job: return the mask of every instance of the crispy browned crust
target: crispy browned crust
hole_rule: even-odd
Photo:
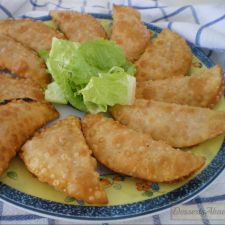
[[[202,74],[189,76],[168,78],[168,79],[161,80],[137,82],[136,94],[136,98],[140,98],[159,101],[174,103],[185,105],[204,107],[212,107],[218,102],[222,95],[224,90],[224,79],[221,67],[217,65],[210,69],[205,70]]]
[[[7,100],[5,99],[25,98],[30,98],[35,100],[42,101],[44,100],[44,94],[42,88],[37,84],[31,80],[29,79],[22,79],[9,77],[5,75],[1,75],[0,73],[0,101]]]
[[[28,78],[33,80],[38,83],[41,87],[45,87],[50,81],[51,79],[47,72],[44,61],[40,58],[38,56],[35,52],[18,42],[11,38],[5,35],[1,34],[0,35],[0,68],[3,69],[7,69],[11,72],[14,73],[18,76],[24,78]]]
[[[113,24],[112,31],[111,40],[113,40],[123,48],[128,59],[129,60],[133,62],[139,58],[140,56],[144,51],[147,45],[150,40],[150,32],[144,25],[141,20],[141,18],[139,12],[130,7],[114,5],[113,8]]]
[[[213,95],[209,104],[209,107],[212,108],[216,105],[224,94],[224,75],[223,70],[221,66],[217,65],[218,68],[220,72],[220,76],[221,80],[220,85],[217,89],[216,93],[214,96]]]
[[[149,44],[144,53],[139,59],[136,63],[136,67],[137,71],[136,75],[137,81],[157,80],[164,79],[176,76],[184,76],[188,71],[191,65],[192,59],[192,53],[189,47],[183,38],[176,33],[166,29],[161,32],[153,43]]]
[[[52,38],[55,37],[60,39],[64,39],[65,38],[63,34],[51,28],[42,22],[29,19],[18,19],[12,20],[6,19],[8,20],[1,20],[0,23],[0,33],[5,34],[9,36],[15,40],[32,49],[36,51],[43,50],[41,49],[50,50],[51,48]]]
[[[22,148],[21,156],[29,171],[33,173],[42,182],[46,182],[58,190],[61,191],[74,198],[85,201],[92,204],[103,204],[107,203],[107,197],[99,180],[99,176],[96,171],[97,162],[91,155],[91,151],[88,147],[83,136],[79,118],[72,116],[68,116],[68,117],[45,129],[40,132],[36,133],[34,137],[26,143]]]
[[[184,105],[146,100],[142,99],[138,99],[133,106],[122,106],[118,105],[111,108],[111,111],[114,118],[123,124],[137,131],[149,134],[156,140],[162,140],[174,147],[188,147],[196,145],[221,134],[225,133],[225,112],[220,112],[205,108],[195,107]]]
[[[50,14],[54,21],[59,27],[59,28],[65,35],[68,39],[77,42],[83,42],[99,38],[107,38],[107,35],[104,29],[98,20],[91,16],[90,15],[74,11],[51,11]]]
[[[58,118],[58,113],[51,104],[45,103],[40,103],[29,99],[19,100],[5,101],[0,104],[0,122],[1,126],[0,133],[0,176],[8,166],[10,161],[16,154],[16,153],[28,138],[34,134],[35,130],[39,129],[49,121]]]
[[[193,155],[190,151],[185,152],[178,149],[175,149],[163,142],[159,141],[155,141],[148,135],[137,132],[122,125],[120,123],[109,118],[103,117],[101,114],[95,115],[88,114],[82,122],[82,126],[85,137],[88,144],[92,150],[97,160],[98,160],[107,167],[116,172],[143,179],[155,182],[168,182],[177,181],[192,174],[204,165],[205,157]]]

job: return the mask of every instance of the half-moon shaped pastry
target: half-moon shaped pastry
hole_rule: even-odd
[[[0,23],[0,33],[6,34],[7,35],[26,46],[36,51],[43,50],[50,50],[51,48],[52,38],[55,37],[59,39],[61,39],[65,38],[63,34],[53,29],[44,23],[39,21],[35,21],[30,19],[17,19],[13,20],[1,20]]]
[[[173,32],[165,28],[158,36],[147,48],[144,53],[139,59],[136,63],[136,67],[137,71],[136,75],[137,81],[158,80],[163,79],[170,78],[174,76],[184,76],[188,71],[191,65],[192,59],[192,53],[189,47],[183,38],[174,32]]]
[[[25,99],[8,101],[8,100],[0,103],[0,176],[8,166],[10,161],[16,154],[16,153],[29,137],[31,137],[37,129],[41,128],[44,125],[49,121],[58,118],[58,113],[53,107],[53,106],[47,103],[42,103],[34,101],[31,99],[27,98]]]
[[[97,160],[112,170],[119,173],[156,182],[170,182],[179,180],[192,174],[204,165],[204,157],[195,155],[188,151],[187,152],[177,149],[175,149],[163,142],[159,141],[155,141],[148,135],[137,132],[122,125],[118,122],[100,115],[92,115],[90,114],[84,118],[82,125],[84,134],[87,142],[94,154]]]
[[[46,182],[54,187],[58,190],[64,192],[69,196],[73,197],[80,200],[83,200],[89,203],[107,203],[107,197],[99,181],[99,176],[96,171],[96,160],[91,156],[92,152],[88,147],[83,136],[79,119],[74,116],[70,116],[58,122],[54,125],[45,129],[38,133],[22,147],[22,151],[21,156],[27,167],[30,172],[37,176],[40,181]]]
[[[50,77],[47,72],[44,62],[35,52],[28,48],[22,45],[22,44],[7,36],[0,34],[0,69],[6,69],[20,77],[24,78],[28,78],[33,80],[39,84],[42,87],[46,86],[46,84],[50,81]]]
[[[129,60],[133,62],[139,58],[140,56],[144,51],[147,45],[150,41],[150,32],[144,25],[141,20],[141,17],[139,12],[130,7],[114,5],[113,8],[113,24],[112,31],[111,40],[113,40],[123,48],[128,59]]]
[[[206,107],[212,107],[216,104],[223,94],[224,88],[224,79],[222,69],[219,65],[214,67],[203,72],[202,74],[189,76],[168,78],[169,79],[161,80],[137,82],[136,98],[140,98],[159,101],[174,103],[193,106]]]
[[[22,79],[17,78],[9,77],[5,75],[1,75],[0,73],[0,102],[4,100],[10,99],[21,98],[29,98],[40,101],[44,100],[44,94],[42,88],[37,84],[31,80],[30,79],[26,79],[20,78]]]
[[[220,112],[205,108],[174,104],[175,103],[168,103],[138,99],[133,106],[122,106],[118,105],[111,108],[111,111],[114,118],[123,124],[137,131],[149,134],[153,139],[164,141],[174,147],[186,147],[193,146],[215,137],[225,132],[225,112]]]
[[[105,31],[98,20],[91,16],[87,14],[82,13],[73,11],[51,11],[50,14],[54,21],[59,27],[59,28],[65,35],[69,40],[77,42],[84,42],[89,40],[93,40],[99,38],[106,38],[107,36]]]

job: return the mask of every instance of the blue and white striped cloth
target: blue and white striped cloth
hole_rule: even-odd
[[[0,19],[11,17],[22,17],[20,16],[35,17],[46,16],[49,10],[57,9],[62,10],[71,9],[84,12],[109,14],[111,12],[112,4],[120,4],[132,6],[141,12],[143,20],[147,23],[153,23],[159,27],[166,28],[166,27],[179,33],[192,43],[202,48],[205,53],[217,63],[222,65],[225,69],[225,0],[157,0],[115,0],[111,1],[107,0],[9,0],[0,0]],[[149,216],[142,219],[133,219],[129,221],[121,222],[107,222],[101,224],[158,224],[204,224],[208,225],[213,224],[225,224],[225,175],[224,171],[210,187],[193,200],[183,205],[175,207],[170,210],[159,215]],[[79,223],[59,220],[49,219],[34,215],[13,207],[5,203],[0,202],[0,224],[77,224]],[[197,213],[184,215],[180,218],[178,212],[187,211],[190,209]],[[215,215],[216,210],[223,212],[223,215]]]

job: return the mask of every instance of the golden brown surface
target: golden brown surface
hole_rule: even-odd
[[[203,166],[205,161],[204,157],[193,155],[190,151],[184,152],[178,149],[175,149],[163,142],[152,140],[150,136],[140,133],[128,128],[109,118],[103,117],[101,114],[95,115],[90,114],[85,117],[82,124],[85,137],[96,158],[107,167],[116,172],[144,179],[156,182],[170,182],[178,180],[191,174]]]
[[[42,87],[46,86],[46,85],[50,80],[50,76],[49,76],[45,67],[44,61],[40,58],[39,58],[35,52],[24,46],[10,37],[4,35],[0,35],[0,68],[3,69],[7,69],[11,72],[16,74],[17,76],[31,79],[35,81]]]
[[[10,161],[16,154],[16,153],[28,138],[33,135],[35,131],[44,125],[49,121],[54,119],[58,117],[58,112],[56,112],[54,108],[49,104],[45,103],[33,102],[28,102],[21,100],[15,100],[5,104],[3,103],[0,104],[0,127],[1,125],[0,134],[0,176],[8,166]]]
[[[36,51],[43,49],[48,50],[52,49],[51,48],[51,44],[53,36],[54,37],[56,37],[60,39],[65,38],[63,34],[51,28],[42,22],[29,19],[17,19],[15,20],[1,20],[0,23],[0,33],[6,34],[7,35],[26,46]]]
[[[184,76],[188,71],[190,67],[192,60],[192,55],[191,51],[189,47],[186,43],[184,39],[174,32],[173,32],[165,28],[158,36],[154,42],[150,44],[147,48],[144,53],[136,63],[137,72],[136,75],[137,81],[157,80],[169,78],[175,76]]]
[[[129,7],[113,5],[113,23],[111,39],[113,40],[123,48],[128,59],[133,62],[138,59],[145,49],[150,40],[150,32],[144,25],[141,21],[141,18],[139,12]]]
[[[29,79],[22,79],[9,77],[5,75],[1,75],[0,73],[0,101],[7,100],[5,99],[25,98],[29,98],[40,101],[44,100],[44,94],[42,88],[37,84],[31,80]]]
[[[131,106],[120,106],[118,105],[111,108],[112,115],[117,120],[131,128],[141,132],[149,134],[153,139],[164,141],[174,147],[186,147],[195,145],[217,136],[225,132],[225,112],[219,112],[205,108],[195,107],[154,101],[139,99]]]
[[[80,120],[74,116],[70,116],[65,119],[58,122],[54,125],[38,133],[22,147],[22,151],[21,155],[29,171],[36,175],[40,181],[45,182],[53,186],[58,190],[64,192],[69,196],[73,197],[80,200],[84,200],[89,203],[107,203],[107,198],[106,194],[101,186],[99,179],[99,176],[96,171],[96,160],[91,156],[91,152],[86,143],[81,130]]]
[[[195,75],[182,77],[175,77],[163,80],[137,82],[136,94],[136,98],[140,98],[174,103],[194,106],[205,107],[212,107],[216,104],[223,94],[224,88],[224,79],[222,69],[220,66],[215,66],[214,68],[208,69],[199,75]]]
[[[99,21],[93,17],[87,14],[82,13],[73,11],[51,11],[50,14],[54,21],[59,27],[59,28],[65,35],[68,39],[77,42],[83,42],[99,38],[106,38],[106,33],[104,29],[101,25]]]

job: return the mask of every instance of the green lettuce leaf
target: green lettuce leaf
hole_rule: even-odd
[[[46,62],[49,56],[49,52],[48,51],[44,49],[40,49],[38,52],[38,55]]]
[[[72,68],[79,57],[77,57],[77,50],[80,44],[73,42],[64,40],[60,40],[56,38],[53,38],[51,52],[50,50],[49,56],[47,60],[47,65],[48,69],[52,76],[54,80],[58,85],[62,91],[65,97],[69,102],[73,106],[83,111],[87,111],[85,105],[84,105],[82,96],[76,93],[85,86],[80,83],[84,82],[85,85],[88,81],[87,76],[84,75],[83,77]],[[83,66],[85,65],[80,64]]]
[[[118,45],[115,42],[107,40],[101,39],[97,39],[95,40],[86,42],[80,45],[80,46],[78,50],[78,54],[82,56],[86,61],[89,65],[99,69],[101,71],[107,71],[113,67],[115,66],[120,67],[121,67],[127,72],[131,75],[134,75],[135,71],[135,68],[133,64],[129,63],[126,59],[126,57],[123,49]]]
[[[78,51],[86,60],[88,64],[94,67],[98,68],[102,71],[106,71],[113,67],[114,66],[122,67],[126,64],[126,60],[124,52],[122,48],[118,45],[111,41],[99,39],[95,40],[86,42],[81,45]]]
[[[108,71],[115,66],[122,69],[123,73],[133,75],[135,71],[135,67],[125,59],[125,55],[122,48],[113,42],[108,40],[99,39],[82,43],[82,44],[61,39],[53,38],[52,47],[46,62],[49,72],[69,103],[76,108],[82,111],[89,111],[90,107],[90,104],[99,104],[91,101],[85,101],[83,93],[81,92],[94,77],[99,78],[101,73],[101,77],[109,75]],[[105,111],[105,107],[106,103],[104,101],[102,111]],[[100,87],[99,83],[94,82]],[[117,98],[119,98],[118,94]],[[114,98],[113,102],[115,102]],[[99,110],[100,106],[98,106]]]
[[[45,91],[45,100],[51,102],[61,104],[66,104],[68,103],[62,91],[56,82],[51,82],[53,83],[50,83],[47,87]]]
[[[99,74],[99,77],[92,77],[87,85],[84,89],[80,90],[80,92],[83,96],[84,103],[86,106],[88,111],[93,113],[102,112],[106,112],[108,106],[112,106],[116,104],[128,105],[133,103],[135,95],[136,81],[135,77],[131,76],[125,72],[122,68],[118,67],[113,67],[108,73],[104,74]]]

